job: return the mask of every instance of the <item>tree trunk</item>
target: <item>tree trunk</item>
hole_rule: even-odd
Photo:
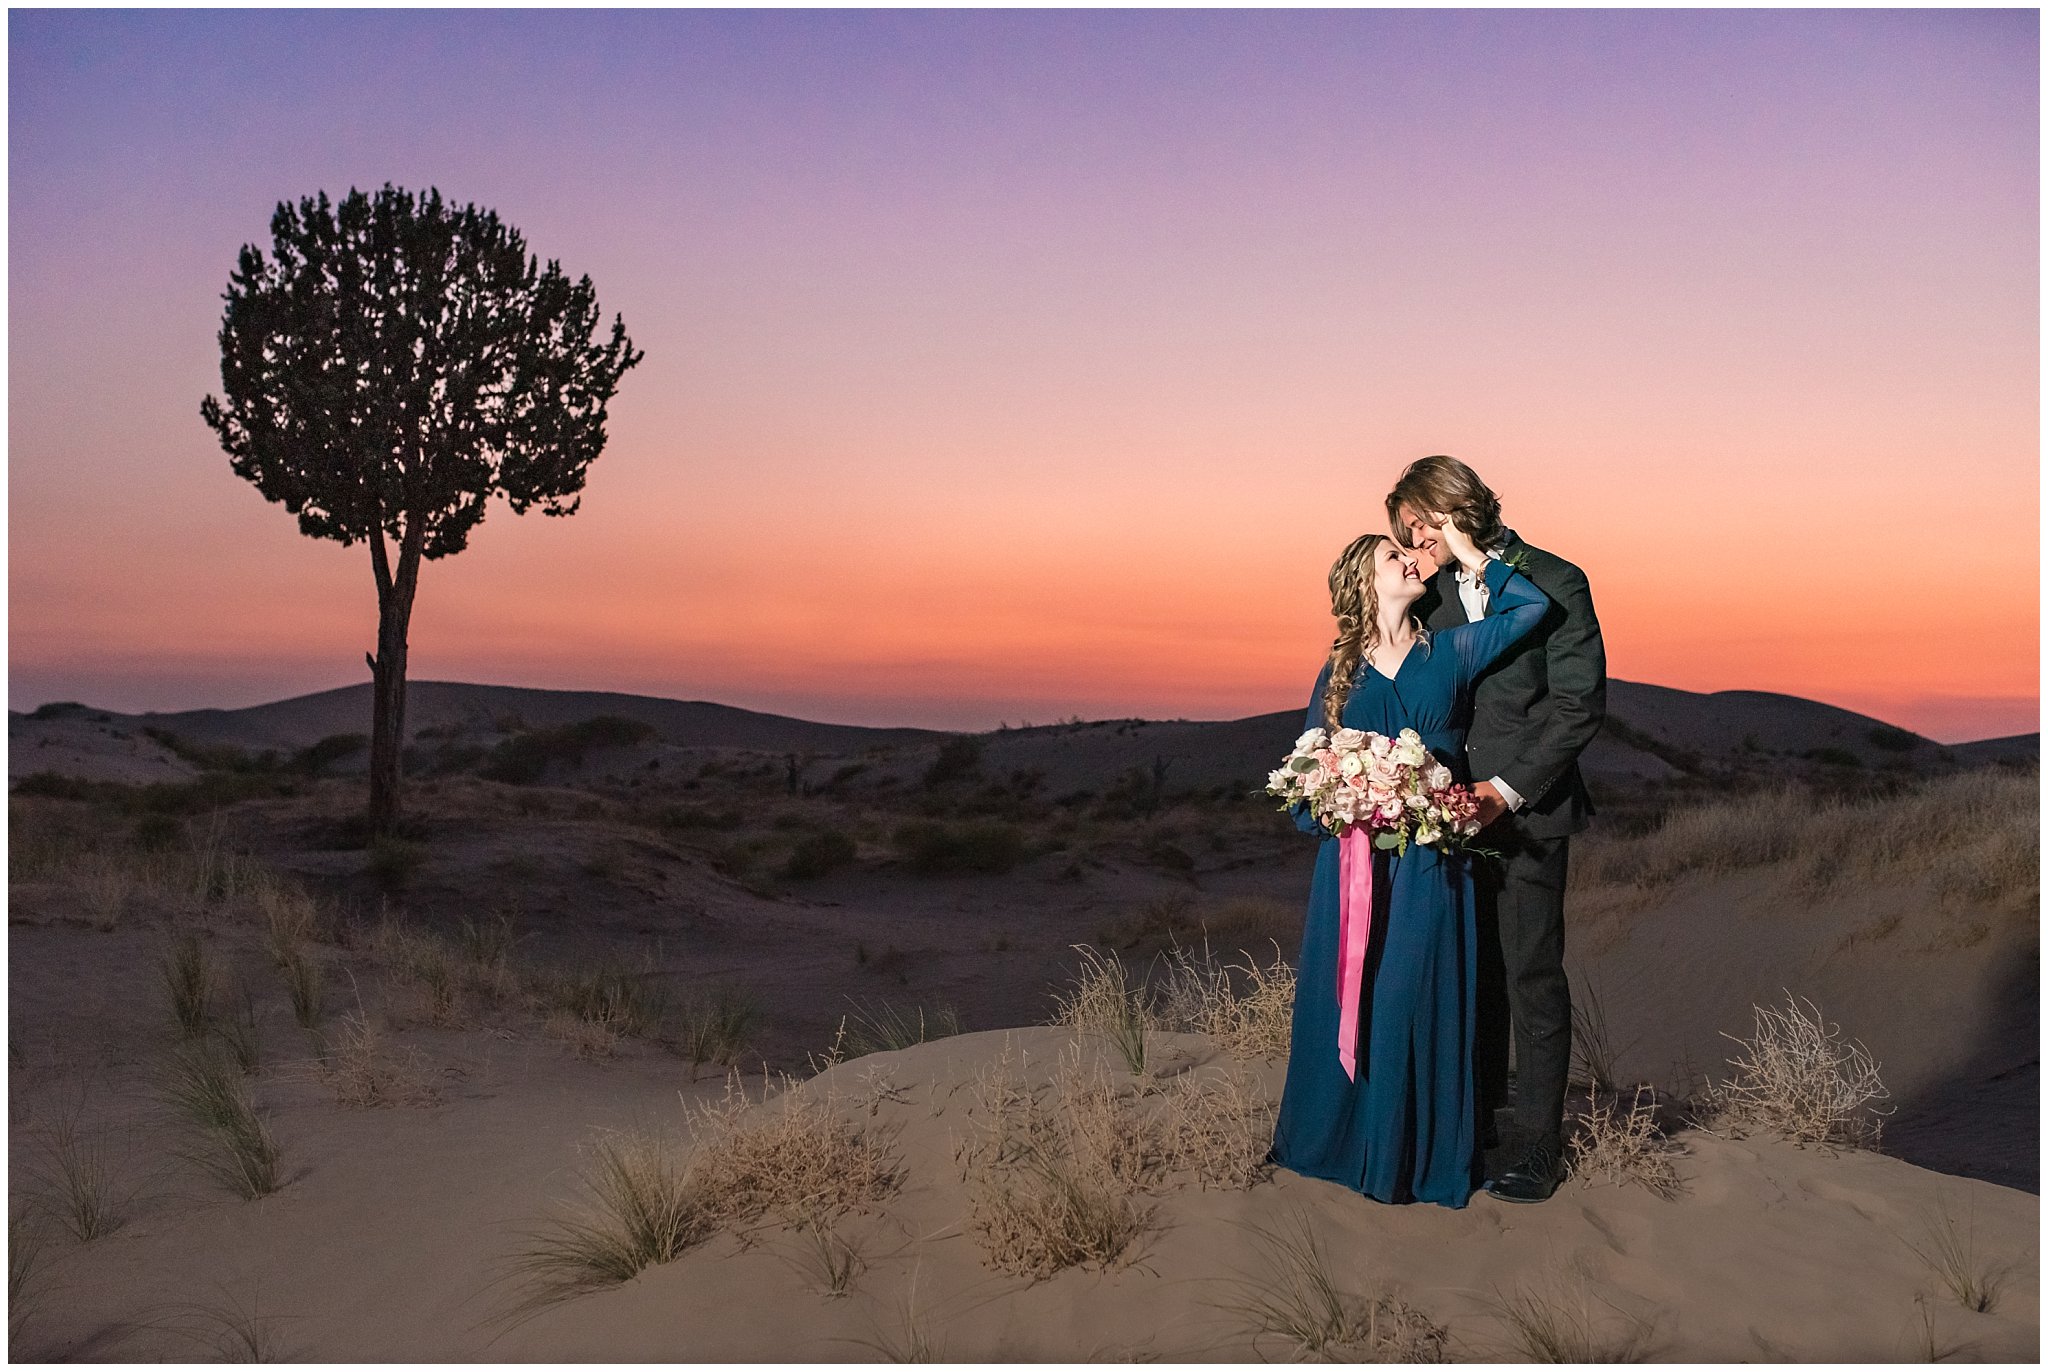
[[[370,538],[379,595],[378,651],[368,659],[372,670],[373,710],[370,767],[369,829],[373,838],[396,834],[400,821],[408,631],[423,533],[416,519],[409,523],[400,541],[399,564],[394,575],[380,532]]]

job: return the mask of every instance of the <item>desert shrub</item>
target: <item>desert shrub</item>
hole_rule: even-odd
[[[963,779],[979,771],[982,752],[982,740],[977,736],[965,735],[948,739],[940,745],[934,760],[927,768],[923,776],[925,787],[937,787]]]
[[[518,733],[500,742],[490,753],[478,773],[485,778],[512,784],[529,784],[540,780],[551,764],[572,767],[580,764],[587,753],[605,748],[631,746],[654,736],[657,730],[646,722],[614,716],[600,716],[566,725]]]
[[[850,836],[836,829],[830,829],[805,836],[796,843],[784,866],[784,874],[792,879],[807,880],[819,878],[854,861],[856,853],[855,842]]]
[[[340,1105],[355,1108],[373,1108],[432,1104],[437,1097],[427,1075],[423,1055],[409,1047],[401,1051],[390,1044],[384,1030],[358,1012],[345,1015],[336,1031],[322,1039],[319,1066]]]
[[[318,776],[334,763],[366,750],[370,741],[367,735],[359,733],[344,733],[326,736],[296,753],[292,760],[292,769],[309,775]]]
[[[752,1103],[740,1088],[735,1073],[722,1103],[685,1108],[695,1145],[689,1173],[704,1213],[715,1228],[740,1224],[773,1210],[799,1209],[812,1214],[868,1208],[895,1191],[902,1182],[901,1166],[880,1137],[870,1133],[785,1077],[776,1096]]]
[[[1619,1098],[1603,1090],[1594,1093],[1570,1141],[1571,1175],[1587,1181],[1609,1180],[1618,1185],[1635,1183],[1666,1199],[1676,1197],[1682,1188],[1673,1160],[1683,1152],[1658,1127],[1655,1094],[1639,1086],[1626,1112],[1619,1111]]]
[[[1306,1212],[1294,1209],[1273,1229],[1252,1225],[1250,1231],[1262,1268],[1258,1278],[1236,1282],[1240,1294],[1224,1306],[1250,1330],[1256,1352],[1264,1340],[1279,1339],[1291,1359],[1306,1356],[1329,1360],[1408,1363],[1447,1362],[1448,1331],[1415,1308],[1384,1292],[1358,1296],[1341,1288]]]
[[[1275,1057],[1285,1053],[1291,1041],[1295,983],[1294,969],[1280,957],[1276,945],[1271,962],[1263,965],[1248,957],[1241,963],[1219,963],[1205,943],[1199,952],[1189,948],[1174,948],[1153,987],[1156,1024],[1169,1031],[1203,1033],[1213,1038],[1233,1056],[1242,1059]]]
[[[1102,1077],[1082,1075],[1077,1057],[1063,1059],[1049,1102],[1017,1080],[1007,1045],[1002,1059],[975,1077],[974,1133],[959,1142],[955,1153],[970,1191],[970,1225],[990,1265],[1013,1274],[1042,1279],[1070,1266],[1115,1266],[1152,1222],[1152,1208],[1138,1200],[1136,1190],[1159,1165],[1158,1146],[1143,1117],[1118,1109],[1114,1093]]]
[[[1879,1138],[1889,1092],[1881,1083],[1877,1064],[1860,1042],[1844,1041],[1837,1026],[1829,1025],[1811,1002],[1802,1002],[1788,994],[1786,1008],[1755,1007],[1755,1032],[1747,1041],[1726,1034],[1741,1050],[1730,1062],[1734,1075],[1709,1089],[1705,1099],[1710,1120],[1717,1127],[1775,1133],[1797,1143],[1823,1146],[1874,1147]]]
[[[1012,825],[995,822],[977,822],[956,825],[930,821],[912,821],[899,826],[892,837],[911,870],[924,874],[959,873],[997,874],[1009,871],[1024,858],[1026,847],[1022,832]]]

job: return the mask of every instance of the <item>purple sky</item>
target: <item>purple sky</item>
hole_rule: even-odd
[[[625,379],[582,512],[565,522],[492,515],[464,555],[427,568],[412,637],[414,676],[646,691],[852,721],[974,726],[1073,713],[1230,716],[1295,705],[1329,638],[1323,573],[1408,459],[1440,450],[1466,457],[1500,490],[1517,529],[1588,568],[1617,675],[1692,689],[1781,689],[1861,709],[1946,739],[2033,729],[2038,716],[2038,17],[2016,11],[759,12],[14,11],[10,15],[10,704],[76,697],[123,709],[242,704],[361,679],[375,608],[362,550],[312,542],[231,473],[196,407],[218,384],[219,297],[240,244],[263,240],[277,200],[392,181],[493,207],[621,313],[648,360]],[[1920,539],[1926,570],[1893,570]]]

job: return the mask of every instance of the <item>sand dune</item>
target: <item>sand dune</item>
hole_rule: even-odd
[[[682,1130],[679,1093],[703,1095],[670,1062],[639,1058],[592,1070],[529,1042],[455,1041],[439,1045],[444,1103],[415,1111],[344,1112],[309,1088],[271,1092],[294,1177],[275,1197],[246,1203],[193,1192],[161,1198],[119,1234],[77,1254],[62,1272],[63,1299],[44,1308],[16,1353],[96,1359],[201,1358],[214,1327],[180,1302],[260,1312],[277,1357],[321,1360],[872,1360],[924,1336],[946,1360],[1260,1360],[1293,1351],[1229,1308],[1279,1284],[1270,1247],[1257,1236],[1307,1220],[1348,1295],[1391,1294],[1446,1330],[1453,1358],[1520,1359],[1501,1301],[1527,1296],[1590,1314],[1592,1347],[1664,1360],[1912,1360],[1926,1355],[1916,1299],[1929,1297],[1930,1274],[1911,1248],[1943,1211],[1971,1222],[1978,1255],[2015,1268],[1992,1312],[1967,1312],[1944,1297],[1930,1304],[1936,1346],[1965,1359],[2032,1360],[2037,1353],[2036,1198],[1860,1152],[1833,1156],[1780,1143],[1681,1134],[1683,1194],[1667,1200],[1635,1187],[1571,1182],[1551,1204],[1513,1208],[1482,1197],[1464,1211],[1378,1206],[1331,1184],[1282,1173],[1247,1190],[1167,1190],[1129,1261],[1034,1282],[992,1270],[967,1222],[972,1204],[953,1151],[973,1125],[970,1084],[1009,1044],[1041,1073],[1071,1038],[1064,1030],[1029,1029],[968,1035],[847,1062],[800,1087],[883,1140],[902,1171],[900,1190],[869,1212],[836,1221],[866,1262],[844,1299],[821,1296],[799,1233],[772,1215],[742,1233],[724,1232],[629,1281],[512,1323],[503,1313],[518,1291],[504,1264],[554,1203],[570,1200],[577,1145],[600,1125]],[[1195,1035],[1161,1043],[1176,1068],[1215,1059],[1215,1048]],[[1276,1065],[1257,1071],[1277,1091]]]
[[[1575,848],[1570,962],[1601,1011],[1615,1083],[1655,1082],[1676,1144],[1679,1195],[1577,1177],[1545,1206],[1393,1209],[1288,1173],[1204,1190],[1176,1172],[1145,1183],[1153,1222],[1108,1268],[1067,1267],[1036,1283],[999,1268],[973,1225],[978,1184],[956,1149],[981,1126],[979,1087],[1006,1051],[1027,1054],[1038,1085],[1077,1041],[1134,1110],[1230,1071],[1219,1040],[1159,1031],[1142,1079],[1089,1039],[1041,1026],[1083,943],[1118,950],[1137,973],[1170,938],[1293,957],[1312,847],[1266,806],[1232,793],[1230,757],[1285,743],[1298,719],[1277,715],[1220,724],[1119,721],[985,735],[977,768],[953,783],[925,780],[935,742],[901,742],[842,787],[826,784],[847,762],[815,757],[793,792],[778,757],[652,740],[588,759],[564,784],[506,785],[459,773],[412,784],[418,838],[365,850],[343,835],[361,780],[221,774],[166,788],[16,796],[10,823],[10,1201],[43,1242],[14,1356],[109,1360],[220,1356],[238,1326],[279,1356],[314,1359],[868,1359],[904,1352],[918,1335],[954,1359],[1284,1359],[1292,1348],[1239,1311],[1277,1276],[1273,1236],[1306,1221],[1349,1297],[1398,1301],[1453,1358],[1519,1358],[1510,1306],[1527,1297],[1587,1316],[1587,1353],[1711,1360],[2035,1357],[2038,1337],[2038,845],[2030,774],[1992,770],[1843,808],[1738,789],[1637,836],[1597,830]],[[819,1295],[805,1236],[775,1209],[695,1240],[675,1259],[517,1322],[514,1255],[573,1198],[599,1128],[684,1129],[684,1107],[719,1095],[719,1068],[693,1069],[684,1042],[722,988],[745,993],[756,1017],[744,1036],[706,1054],[806,1077],[845,1016],[895,1006],[971,1032],[842,1062],[798,1089],[887,1143],[901,1186],[831,1223],[866,1261],[844,1298]],[[1725,1075],[1731,1034],[1789,989],[1871,1047],[1893,1096],[1881,1154],[1703,1133],[1679,1109],[1697,1078]],[[161,958],[188,933],[227,987],[245,985],[260,1065],[248,1080],[281,1145],[282,1186],[260,1200],[237,1200],[184,1155],[195,1137],[163,1100],[173,1028]],[[355,1107],[294,1018],[279,948],[318,970],[330,1046],[355,1012],[382,1035],[389,1107]],[[190,763],[119,720],[60,710],[15,724],[14,748],[45,737],[134,781],[194,776]],[[66,1232],[51,1169],[66,1126],[105,1147],[120,1227],[87,1243]],[[1975,1262],[2009,1269],[1990,1311],[1964,1310],[1922,1258],[1945,1214],[1968,1230]],[[916,827],[957,810],[1008,836],[996,871],[918,862]],[[838,834],[845,854],[819,876],[789,875],[806,843]],[[1165,757],[1164,784],[1143,808],[1115,790]],[[1280,1082],[1278,1057],[1247,1064],[1268,1105]]]

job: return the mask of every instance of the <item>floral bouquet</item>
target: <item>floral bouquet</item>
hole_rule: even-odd
[[[1351,826],[1364,826],[1377,848],[1404,853],[1410,841],[1451,851],[1460,848],[1479,831],[1477,798],[1469,788],[1453,781],[1452,772],[1429,753],[1415,729],[1404,729],[1397,738],[1346,727],[1332,734],[1314,727],[1298,739],[1290,756],[1270,774],[1266,791],[1282,799],[1282,809],[1304,802],[1317,820],[1339,837]]]

